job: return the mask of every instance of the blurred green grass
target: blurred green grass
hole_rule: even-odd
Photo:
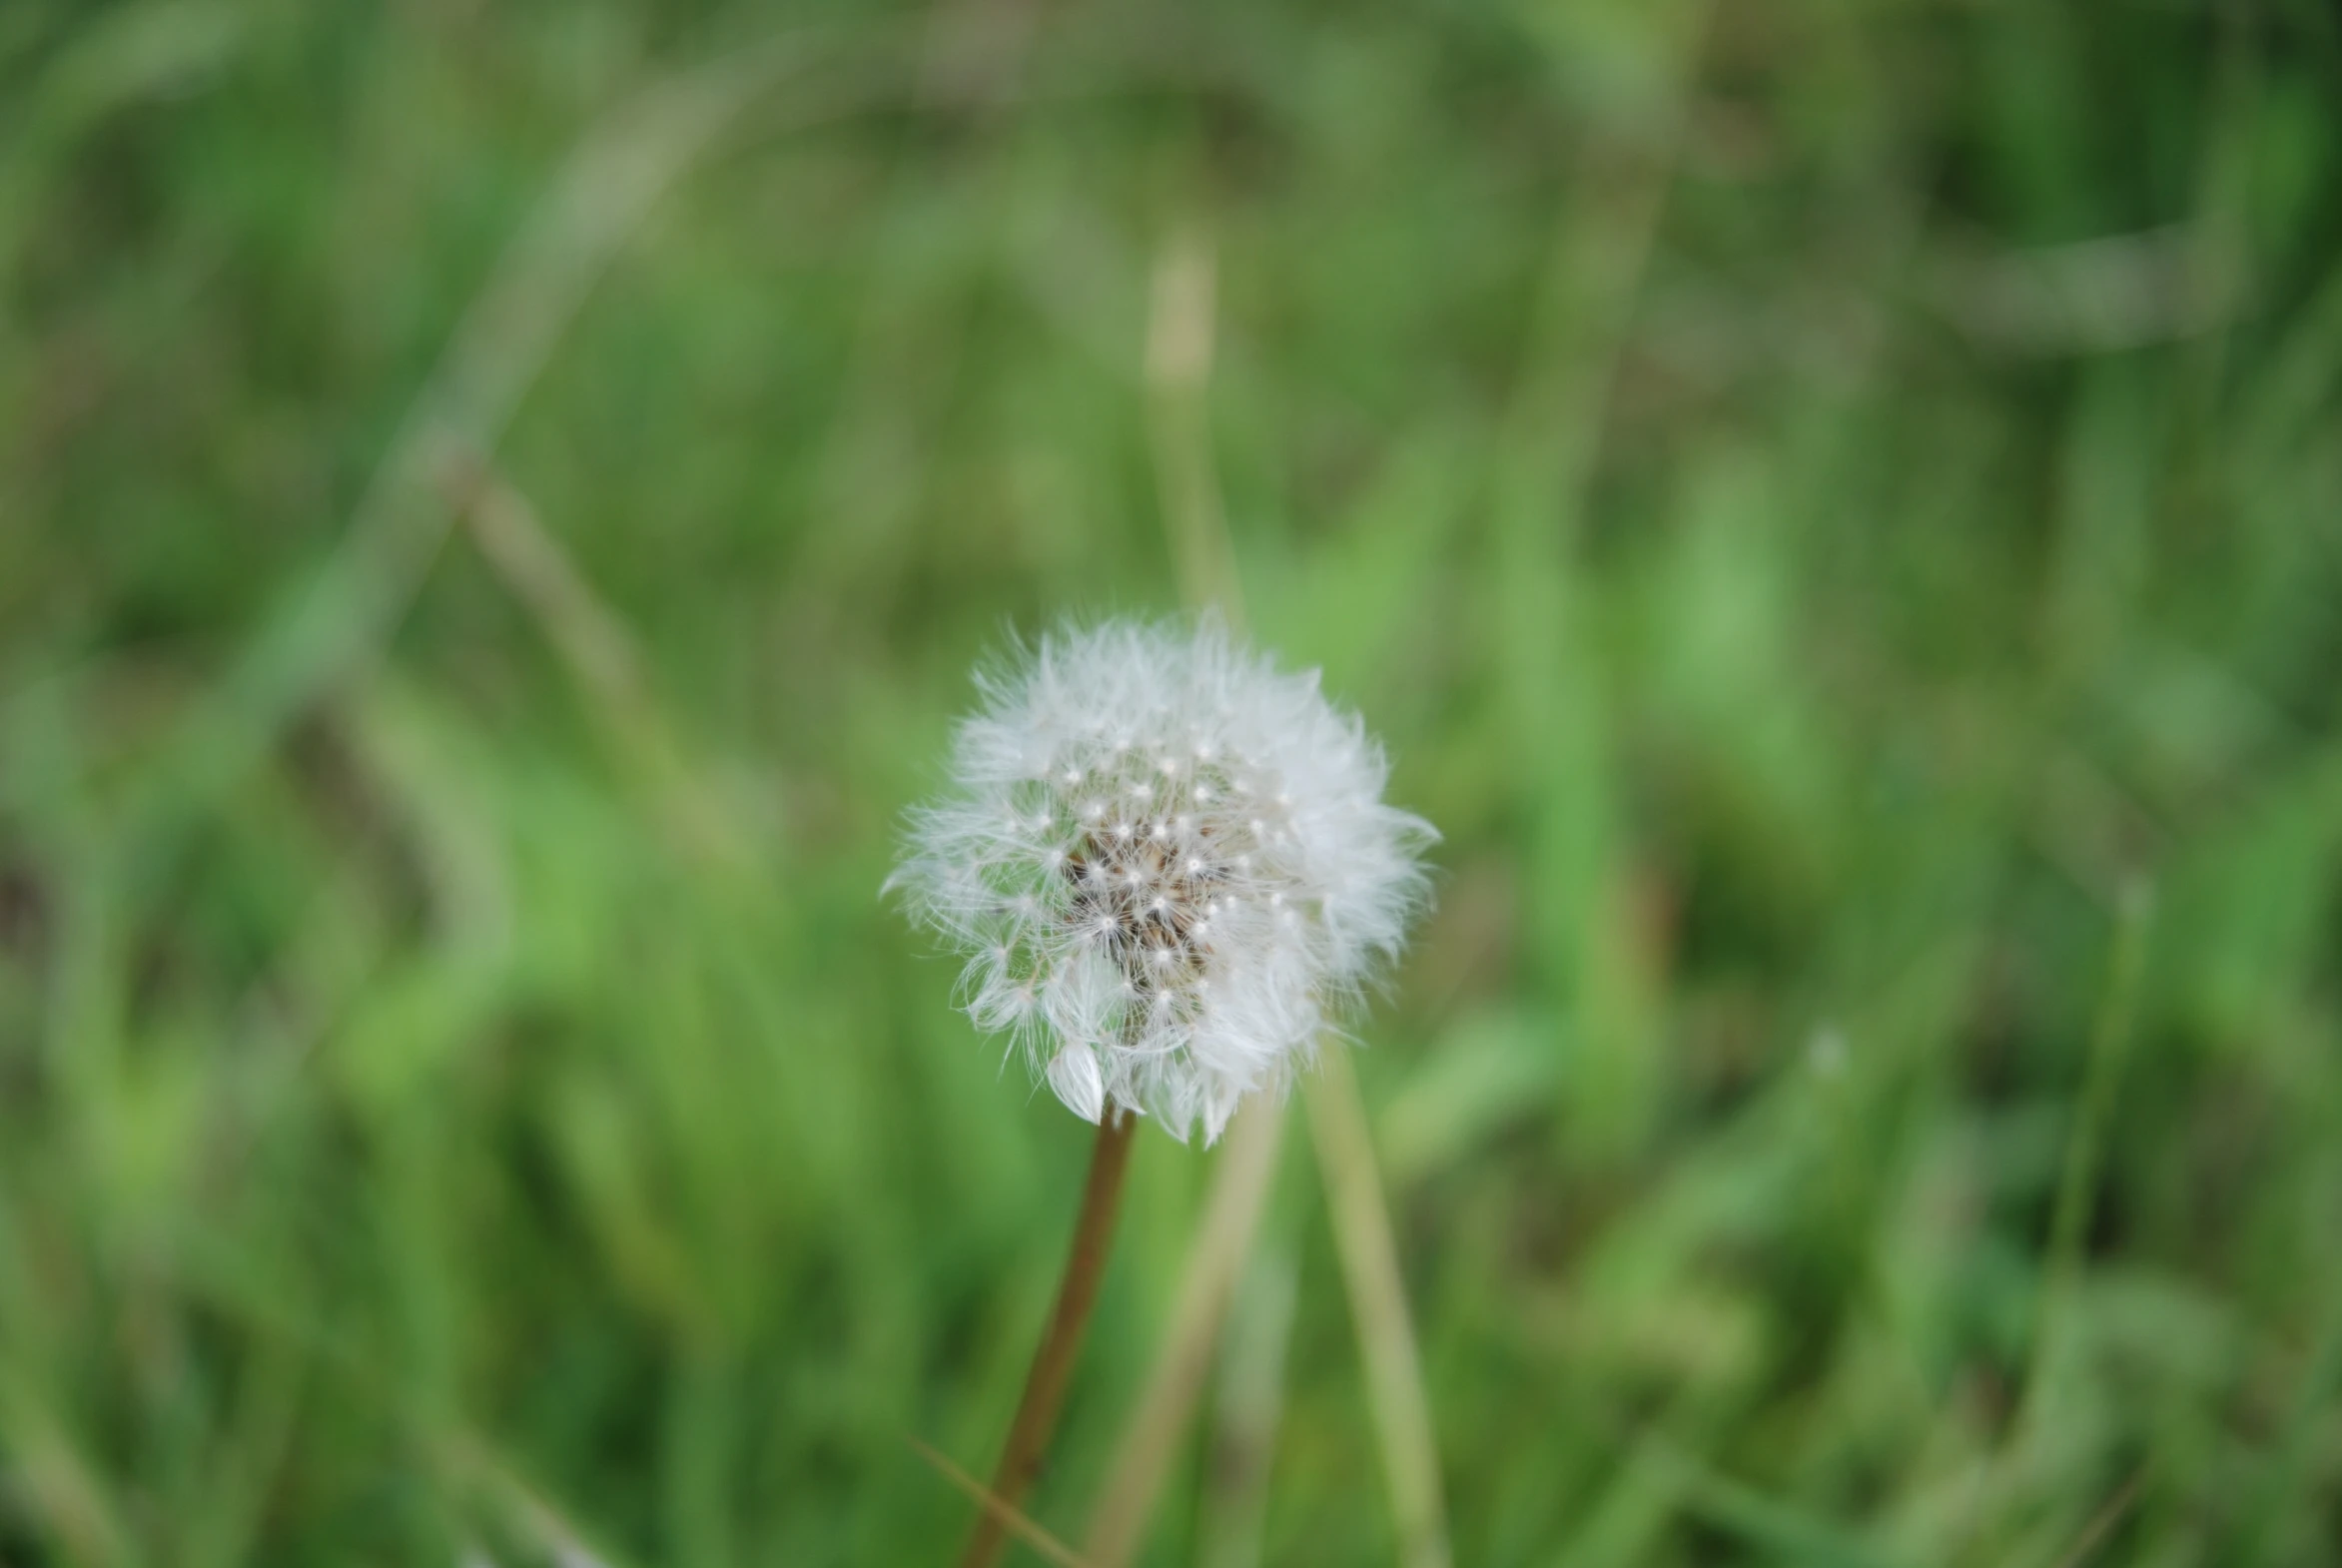
[[[614,1563],[936,1562],[966,1510],[902,1439],[988,1461],[1047,1303],[1087,1142],[949,1008],[953,972],[878,902],[897,812],[929,786],[970,664],[1013,624],[1176,606],[1143,383],[1150,273],[1179,235],[1205,237],[1220,280],[1210,427],[1236,565],[1257,632],[1363,710],[1396,756],[1395,796],[1443,827],[1441,903],[1358,1052],[1422,1341],[1460,1563],[2311,1564],[2342,1556],[2342,19],[2318,4],[1430,5],[833,8],[24,1],[0,11],[0,1563],[539,1562],[583,1542]],[[1150,1561],[1390,1561],[1347,1311],[1306,1160],[1287,1158],[1270,1239],[1293,1272],[1289,1350],[1257,1537],[1197,1436]],[[1151,1136],[1041,1518],[1072,1536],[1158,1334],[1211,1157]],[[608,622],[494,559],[454,451],[551,540]]]

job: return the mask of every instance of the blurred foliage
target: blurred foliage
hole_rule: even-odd
[[[1363,710],[1394,752],[1396,798],[1443,826],[1441,903],[1358,1052],[1421,1333],[1459,1562],[1471,1564],[2315,1564],[2342,1556],[2342,17],[2314,0],[1266,6],[954,0],[900,16],[720,5],[18,0],[0,10],[0,1563],[933,1562],[967,1509],[903,1437],[988,1463],[1047,1303],[1087,1142],[951,1010],[952,971],[878,901],[897,813],[929,785],[970,664],[1011,626],[1179,601],[1148,428],[1148,280],[1168,245],[1207,244],[1218,266],[1210,425],[1234,559],[1258,633]],[[1151,1562],[1389,1562],[1350,1328],[1307,1159],[1290,1155],[1230,1363],[1283,1389],[1256,1527],[1231,1503],[1207,1419],[1151,1543]],[[1072,1536],[1160,1329],[1211,1156],[1151,1135],[1041,1517]]]

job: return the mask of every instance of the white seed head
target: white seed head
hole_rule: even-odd
[[[984,701],[957,729],[950,790],[913,814],[905,860],[891,881],[917,918],[970,956],[962,991],[979,1027],[1007,1033],[1066,1105],[1093,1122],[1111,1105],[1154,1115],[1181,1139],[1197,1122],[1212,1142],[1247,1093],[1282,1090],[1336,1010],[1398,950],[1426,886],[1418,855],[1438,835],[1426,822],[1381,801],[1388,765],[1357,719],[1325,700],[1315,671],[1294,675],[1238,645],[1217,625],[1112,623],[1058,632],[977,681]],[[1101,797],[1125,802],[1110,818]]]

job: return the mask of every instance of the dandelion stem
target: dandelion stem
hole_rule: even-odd
[[[992,1495],[1007,1508],[1017,1508],[1037,1476],[1053,1432],[1103,1273],[1110,1245],[1137,1118],[1110,1105],[1100,1123],[1080,1211],[1051,1319],[1036,1354],[991,1487]],[[1007,1533],[996,1512],[981,1512],[960,1560],[960,1568],[990,1568],[1004,1545]]]
[[[1181,1284],[1154,1365],[1101,1484],[1082,1549],[1096,1568],[1124,1568],[1136,1554],[1156,1500],[1201,1392],[1231,1292],[1244,1265],[1272,1183],[1283,1136],[1284,1106],[1265,1097],[1241,1110],[1233,1120],[1202,1216],[1180,1271]]]

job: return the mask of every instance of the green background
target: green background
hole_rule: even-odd
[[[970,666],[1015,627],[1181,603],[1180,511],[1218,503],[1253,632],[1362,712],[1394,756],[1393,799],[1439,824],[1438,903],[1355,1052],[1414,1311],[1460,1564],[2314,1564],[2342,1559],[2342,21],[2311,0],[1201,5],[961,0],[893,14],[696,5],[18,0],[0,8],[0,1564],[576,1562],[942,1563],[969,1510],[904,1438],[987,1467],[1048,1303],[1089,1136],[952,1010],[953,966],[879,899],[902,809],[933,787]],[[1305,1137],[1294,1137],[1216,1386],[1157,1518],[1150,1563],[1385,1563],[1395,1553],[1346,1301]],[[1143,1129],[1123,1231],[1038,1517],[1073,1538],[1158,1339],[1213,1156]],[[1149,377],[1150,300],[1167,256],[1213,265],[1208,392]],[[1248,1462],[1212,1434],[1246,1401],[1278,1412],[1271,1449]]]

